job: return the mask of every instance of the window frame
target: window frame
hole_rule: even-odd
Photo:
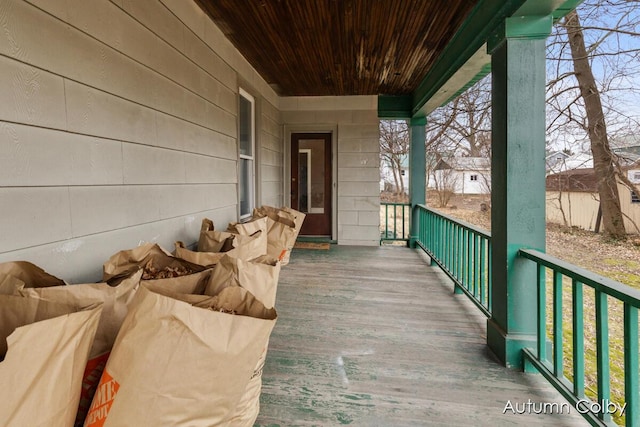
[[[238,97],[238,165],[237,169],[238,187],[238,213],[240,221],[242,221],[250,218],[256,203],[256,155],[255,151],[256,147],[256,137],[255,133],[256,127],[256,104],[255,97],[240,87]],[[241,130],[243,126],[240,110],[240,98],[243,98],[249,102],[251,106],[250,111],[250,131],[251,155],[241,153]],[[250,176],[248,185],[249,193],[247,197],[249,206],[247,212],[243,214],[240,195],[244,177],[242,173],[242,160],[250,162]]]

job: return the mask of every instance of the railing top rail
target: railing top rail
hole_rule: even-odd
[[[412,203],[404,202],[381,202],[379,203],[383,206],[385,205],[392,206],[410,206],[411,204]]]
[[[447,215],[434,209],[421,204],[416,206],[420,208],[430,212],[445,219],[456,223],[460,225],[464,228],[469,230],[479,235],[488,239],[491,239],[491,232],[479,228],[471,224],[456,218]]]
[[[606,294],[628,303],[636,307],[640,307],[640,290],[636,289],[624,284],[581,268],[544,253],[531,249],[520,249],[520,254],[524,257],[561,273],[595,289]]]

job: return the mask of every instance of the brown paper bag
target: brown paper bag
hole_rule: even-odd
[[[161,289],[150,290],[145,283],[138,292],[120,331],[84,426],[157,426],[161,425],[226,426],[253,373],[257,361],[275,323],[277,315],[274,309],[267,309],[244,289],[237,287],[228,288],[215,297],[203,295],[183,295]]]
[[[210,282],[205,291],[206,295],[215,295],[230,286],[240,286],[246,288],[267,307],[275,306],[276,293],[280,269],[280,263],[267,255],[251,261],[247,261],[225,256],[214,270]],[[259,400],[262,387],[262,372],[266,359],[268,344],[267,340],[262,350],[248,384],[229,422],[229,426],[252,426],[259,413],[260,404]]]
[[[107,281],[118,275],[135,271],[139,268],[143,268],[143,273],[142,280],[150,280],[164,278],[173,278],[204,271],[204,267],[175,257],[156,244],[147,243],[133,249],[121,251],[111,256],[107,262],[103,265],[103,280]]]
[[[306,214],[288,207],[283,207],[282,210],[293,216],[295,225],[295,237],[297,238],[306,217]]]
[[[235,222],[228,225],[227,232],[246,236],[250,236],[261,230],[267,232],[268,230],[268,226],[266,217],[251,220],[251,221],[240,223]]]
[[[14,295],[20,290],[26,287],[25,283],[21,280],[9,274],[0,273],[0,295]]]
[[[294,221],[274,214],[270,216],[265,216],[248,222],[240,223],[230,223],[228,227],[229,231],[237,233],[241,235],[250,235],[260,230],[266,230],[267,236],[267,254],[281,261],[281,262],[286,258],[288,261],[288,255],[295,241],[293,237],[295,233],[295,225]]]
[[[268,224],[268,254],[277,258],[281,261],[282,265],[287,265],[290,259],[290,255],[306,215],[303,213],[290,208],[276,208],[269,206],[262,206],[253,210],[253,218],[267,218]]]
[[[209,268],[215,266],[226,253],[230,256],[246,260],[251,260],[267,254],[267,236],[266,231],[260,230],[250,236],[229,234],[233,236],[231,250],[219,252],[211,251],[197,252],[191,251],[185,247],[184,243],[179,241],[175,243],[175,256],[193,263]]]
[[[211,252],[207,251],[201,252],[192,251],[186,248],[183,242],[177,241],[175,244],[175,249],[174,253],[176,257],[186,260],[192,263],[207,267],[212,267],[216,265],[225,254],[227,252]]]
[[[20,296],[35,298],[76,306],[86,305],[89,301],[100,301],[103,305],[102,311],[83,377],[82,388],[76,423],[81,425],[86,415],[108,357],[121,325],[128,311],[128,307],[139,285],[143,270],[139,270],[125,277],[120,278],[111,285],[106,283],[78,284],[66,286],[57,286],[42,288],[27,288],[17,291]]]
[[[2,407],[0,414],[0,425],[8,427],[13,426],[67,427],[73,425],[78,406],[84,369],[98,324],[102,306],[96,303],[83,307],[32,298],[0,295],[0,359],[5,358],[0,364],[0,400]]]
[[[25,287],[41,287],[66,285],[66,282],[56,277],[49,274],[39,267],[27,261],[14,261],[12,262],[0,263],[0,274],[10,275],[24,282]]]
[[[146,244],[133,249],[121,251],[112,256],[103,267],[103,280],[111,280],[116,274],[120,275],[139,268],[143,268],[142,283],[156,282],[164,287],[184,293],[196,293],[201,294],[204,290],[211,274],[211,270],[203,266],[175,257],[156,244]]]
[[[214,224],[210,219],[204,218],[202,221],[200,234],[197,248],[198,252],[225,252],[232,249],[233,247],[234,234],[227,232],[221,232],[214,230]]]
[[[275,259],[268,256],[264,256],[251,261],[244,260],[225,255],[214,269],[210,280],[204,292],[207,295],[216,295],[221,292],[224,288],[231,286],[239,286],[245,288],[267,307],[274,307],[280,270],[280,263]]]

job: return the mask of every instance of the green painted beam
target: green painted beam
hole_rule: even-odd
[[[510,16],[524,4],[526,0],[480,0],[441,55],[435,65],[425,77],[414,93],[413,97],[412,114],[417,113],[426,103],[469,58],[483,45],[485,41],[494,30],[506,17]]]
[[[489,63],[483,67],[479,73],[475,75],[472,79],[463,86],[443,103],[441,106],[446,105],[465,92],[486,76],[491,72],[491,64]]]
[[[445,49],[435,65],[425,77],[412,95],[411,116],[422,115],[429,112],[421,111],[425,105],[437,92],[468,60],[494,34],[503,26],[506,18],[513,16],[545,16],[552,15],[554,21],[558,20],[577,7],[584,0],[511,0],[507,1],[491,0],[481,0],[472,11],[452,40]],[[450,98],[443,105],[462,93],[490,71],[489,63],[484,68]]]
[[[382,119],[408,119],[412,117],[412,99],[410,95],[378,95],[378,117]]]

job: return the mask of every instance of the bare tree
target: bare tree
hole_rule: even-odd
[[[458,182],[458,177],[453,168],[442,168],[433,170],[433,176],[439,207],[446,207],[452,197],[455,193]]]
[[[403,162],[407,162],[410,144],[410,140],[409,129],[406,121],[396,120],[381,120],[379,125],[380,133],[380,152],[382,165],[386,165],[391,171],[395,186],[394,187],[397,195],[401,195],[405,193],[404,181],[402,177],[404,167]]]
[[[587,130],[591,145],[591,149],[593,156],[604,229],[604,233],[615,239],[625,239],[626,235],[618,191],[615,167],[608,139],[605,117],[599,93],[589,60],[578,13],[575,9],[566,16],[563,25],[567,29],[576,78],[578,82],[581,96],[584,102],[587,119]]]
[[[615,239],[624,239],[626,235],[618,192],[618,182],[625,182],[617,157],[610,146],[611,137],[618,133],[628,134],[630,129],[639,129],[637,101],[639,97],[636,75],[640,72],[640,49],[637,30],[640,19],[640,2],[633,0],[588,0],[578,10],[567,15],[551,37],[548,52],[548,74],[550,78],[547,87],[548,137],[555,145],[567,147],[588,146],[593,157],[605,234]]]
[[[491,142],[491,79],[487,76],[461,94],[446,105],[434,110],[430,116],[427,125],[427,138],[431,142],[431,149],[434,149],[444,157],[454,156],[475,157],[489,157]]]

